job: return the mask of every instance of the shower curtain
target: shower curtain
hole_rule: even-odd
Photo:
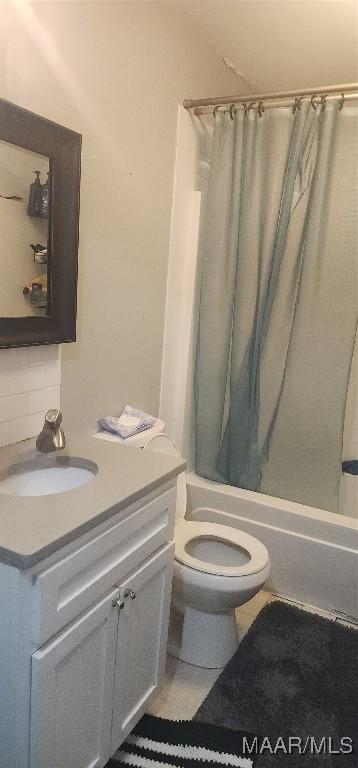
[[[295,112],[288,108],[268,110],[259,116],[257,108],[216,112],[208,188],[202,223],[199,250],[201,277],[195,373],[195,449],[197,473],[209,479],[338,512],[345,405],[357,318],[357,108],[345,103],[341,111],[338,99],[316,102],[305,98]]]

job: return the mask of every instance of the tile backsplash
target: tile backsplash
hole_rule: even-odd
[[[60,407],[61,357],[61,347],[51,345],[25,348],[0,350],[0,447],[5,446],[35,436],[41,430],[45,413],[50,407]]]

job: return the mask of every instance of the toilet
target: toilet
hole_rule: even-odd
[[[235,609],[247,602],[262,588],[269,576],[271,567],[268,551],[258,539],[235,528],[210,522],[185,520],[187,504],[186,477],[184,472],[177,477],[176,521],[174,534],[175,552],[171,614],[168,643],[168,652],[175,657],[193,665],[208,668],[223,668],[238,648],[238,639]],[[130,446],[172,455],[179,453],[171,437],[165,433],[165,425],[159,418],[153,427],[124,441],[106,432],[97,433],[96,437],[118,441]]]

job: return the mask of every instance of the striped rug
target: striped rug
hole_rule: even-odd
[[[171,768],[224,768],[253,768],[255,762],[252,757],[245,756],[245,749],[246,739],[251,743],[252,735],[215,726],[191,721],[169,721],[149,715],[145,715],[107,765],[106,768]]]

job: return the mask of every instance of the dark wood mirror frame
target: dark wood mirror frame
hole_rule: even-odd
[[[4,100],[0,98],[0,139],[45,156],[49,156],[51,209],[49,214],[48,307],[48,315],[39,317],[0,317],[0,348],[71,342],[76,340],[77,268],[79,209],[81,135],[73,131]]]

